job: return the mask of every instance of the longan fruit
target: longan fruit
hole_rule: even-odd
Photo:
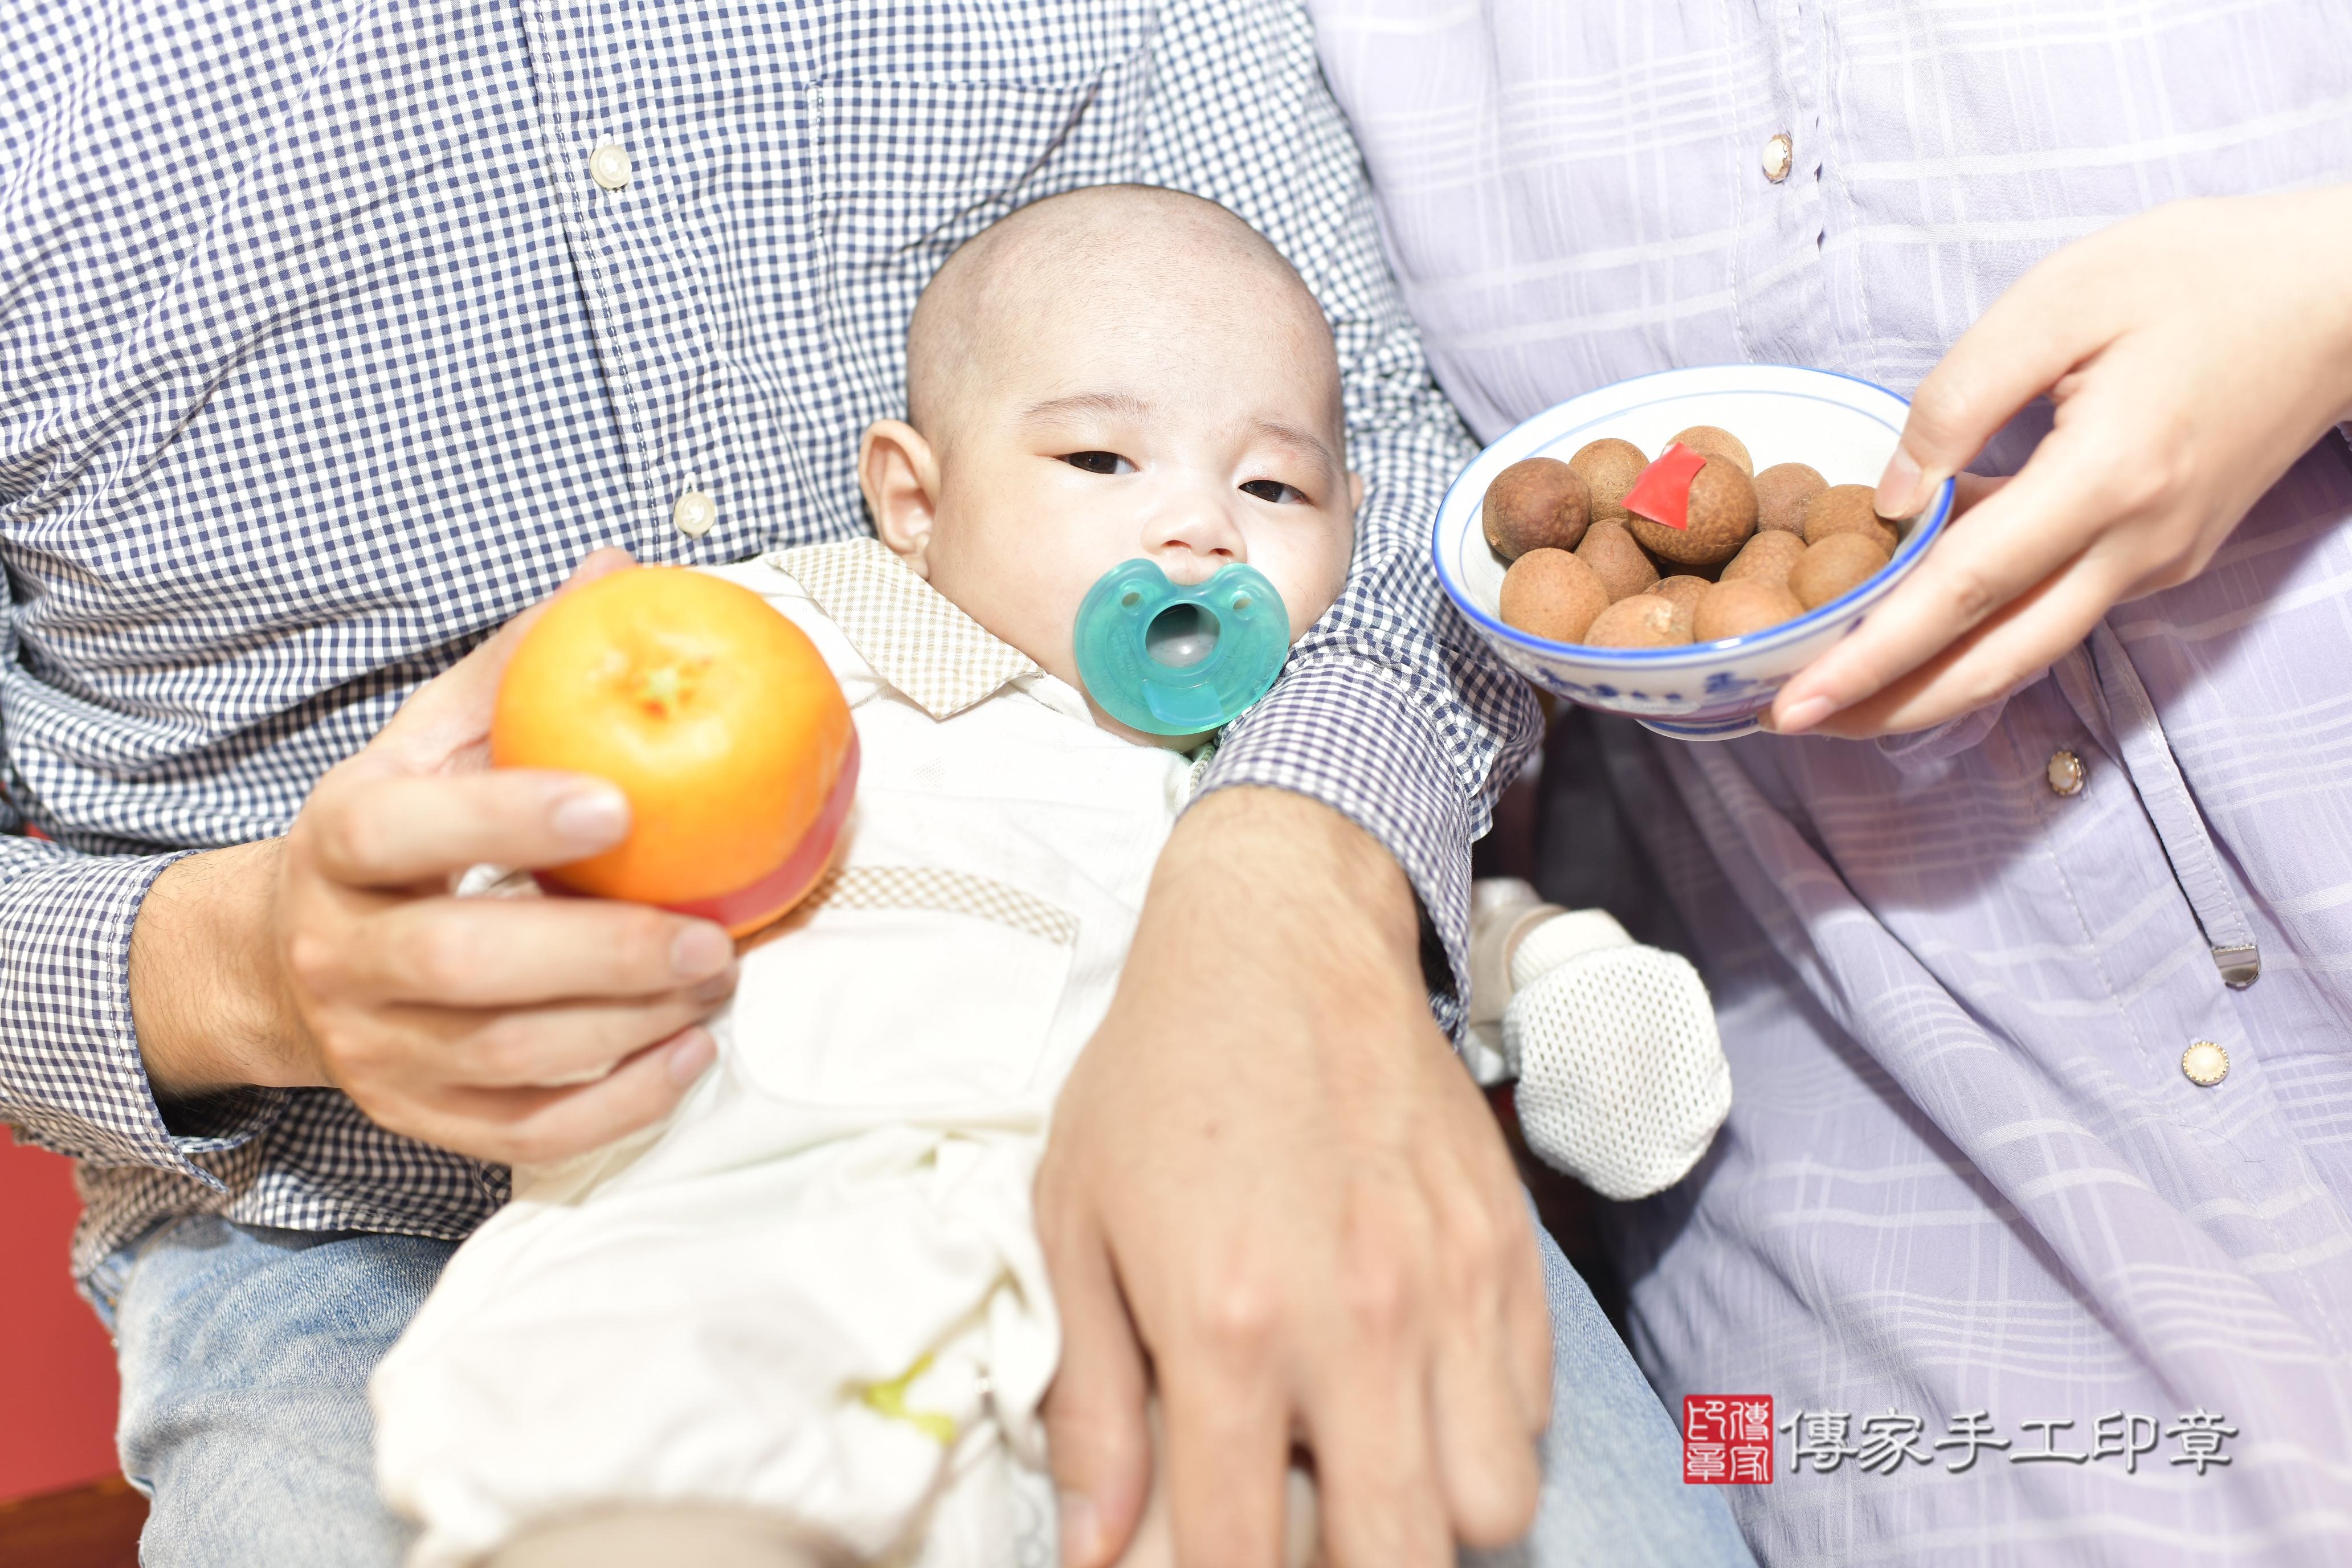
[[[1759,531],[1783,531],[1801,537],[1806,503],[1827,489],[1826,480],[1817,470],[1802,463],[1778,464],[1755,476],[1754,484],[1759,499]]]
[[[1482,501],[1482,521],[1486,541],[1505,560],[1515,560],[1532,550],[1546,548],[1570,551],[1581,540],[1590,519],[1590,493],[1583,479],[1558,459],[1538,457],[1507,467],[1490,484]]]
[[[1643,593],[1616,602],[1593,621],[1582,639],[1588,646],[1623,648],[1660,647],[1679,645],[1692,640],[1690,611],[1658,595]]]
[[[1589,489],[1591,521],[1613,520],[1622,521],[1627,517],[1622,500],[1650,461],[1639,447],[1629,442],[1612,437],[1595,440],[1580,448],[1569,460],[1569,467],[1585,480]]]
[[[1788,575],[1788,587],[1809,611],[1837,598],[1884,569],[1892,557],[1874,540],[1859,532],[1832,533],[1808,548]]]
[[[1756,530],[1757,497],[1747,474],[1725,459],[1709,457],[1693,479],[1689,494],[1685,529],[1678,530],[1645,518],[1630,517],[1627,525],[1639,543],[1664,561],[1686,566],[1712,566],[1733,558]]]
[[[1541,637],[1570,643],[1582,641],[1588,626],[1610,604],[1610,595],[1591,565],[1568,551],[1538,547],[1521,555],[1507,571],[1500,590],[1499,614],[1506,624]]]
[[[1801,538],[1793,533],[1780,531],[1759,531],[1723,568],[1718,582],[1755,579],[1786,584],[1792,568],[1809,549]]]
[[[1699,426],[1686,428],[1670,439],[1669,446],[1677,443],[1711,457],[1720,458],[1739,468],[1744,476],[1752,478],[1754,474],[1752,458],[1744,443],[1727,430],[1713,426]]]
[[[1612,602],[1644,592],[1660,579],[1656,567],[1636,542],[1624,522],[1603,520],[1593,522],[1575,553],[1596,572]]]
[[[1694,607],[1696,602],[1712,584],[1706,578],[1691,574],[1675,574],[1664,577],[1654,586],[1644,591],[1667,598],[1686,608]]]
[[[1825,489],[1807,503],[1803,526],[1805,541],[1811,545],[1834,533],[1854,532],[1874,541],[1891,555],[1898,540],[1895,531],[1874,510],[1873,487],[1859,485],[1839,485]]]
[[[1716,584],[1699,602],[1695,612],[1693,633],[1695,641],[1706,642],[1742,636],[1777,626],[1804,614],[1804,606],[1784,584],[1751,578]]]

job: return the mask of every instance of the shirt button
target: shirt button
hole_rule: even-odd
[[[596,148],[589,159],[590,173],[597,184],[608,192],[618,192],[629,183],[633,170],[630,153],[621,145],[608,142]]]
[[[2062,749],[2053,753],[2046,766],[2046,778],[2051,791],[2063,798],[2078,795],[2084,785],[2085,770],[2079,757],[2069,750]]]
[[[2184,1075],[2200,1087],[2212,1087],[2221,1082],[2229,1071],[2229,1059],[2223,1047],[2214,1042],[2200,1040],[2191,1044],[2183,1054],[2181,1065]]]
[[[1782,132],[1773,135],[1765,145],[1761,160],[1763,172],[1769,181],[1778,184],[1784,181],[1790,174],[1793,160],[1793,142],[1789,133]]]
[[[716,505],[712,499],[699,489],[690,489],[679,497],[673,509],[672,524],[683,533],[692,537],[699,537],[709,531],[716,521]]]

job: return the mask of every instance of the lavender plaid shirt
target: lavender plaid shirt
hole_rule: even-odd
[[[1616,1215],[1637,1351],[1667,1394],[1771,1394],[1780,1425],[1777,1479],[1728,1493],[1761,1558],[1775,1564],[2352,1563],[2352,451],[2332,437],[2264,499],[2198,582],[2116,609],[2090,642],[1998,711],[1883,745],[1758,737],[1713,747],[1626,737],[1612,765],[1697,943],[1721,1009],[1737,1101],[1711,1160],[1677,1191]],[[1673,365],[1753,360],[1822,365],[1908,390],[1991,299],[2053,247],[2165,200],[2352,179],[2352,7],[2335,0],[1715,0],[1634,5],[1588,0],[1316,0],[1322,58],[1369,157],[1393,260],[1441,380],[1482,437],[1591,385]],[[2200,1039],[2227,1050],[2227,1077],[2200,1088],[2182,1058]],[[2054,792],[2048,763],[2063,749],[2087,770],[2079,794]],[[2034,434],[2030,419],[1989,466],[2013,467]],[[1771,137],[1793,143],[1785,180],[1765,172]]]
[[[415,0],[343,7],[295,0],[16,0],[0,8],[0,549],[11,590],[0,682],[8,825],[51,838],[0,837],[0,1121],[84,1162],[83,1272],[160,1216],[205,1211],[259,1225],[462,1236],[503,1197],[503,1173],[383,1133],[334,1091],[254,1092],[163,1113],[148,1090],[128,1009],[124,955],[141,896],[173,851],[282,833],[319,773],[365,742],[404,696],[606,543],[658,562],[720,562],[865,529],[852,463],[861,426],[903,407],[902,331],[921,285],[955,246],[1021,203],[1079,184],[1139,180],[1204,193],[1249,218],[1298,266],[1338,332],[1352,460],[1370,484],[1350,583],[1265,702],[1232,731],[1205,788],[1260,783],[1309,793],[1358,819],[1393,849],[1460,966],[1470,840],[1533,736],[1533,704],[1440,608],[1422,547],[1425,521],[1471,447],[1430,375],[1381,258],[1357,152],[1319,77],[1306,19],[1287,0],[562,4]]]

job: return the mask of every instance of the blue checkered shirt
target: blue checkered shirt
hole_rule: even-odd
[[[1229,735],[1206,787],[1264,784],[1307,793],[1361,822],[1397,855],[1461,974],[1469,842],[1533,734],[1532,705],[1441,605],[1424,563],[1424,524],[1472,445],[1430,376],[1380,254],[1359,154],[1323,84],[1304,16],[1281,0],[560,4],[394,0],[377,5],[18,0],[0,11],[0,528],[11,589],[0,692],[10,837],[0,838],[0,1115],[28,1140],[80,1158],[89,1208],[75,1262],[82,1273],[163,1216],[202,1212],[267,1226],[463,1236],[503,1199],[503,1172],[383,1132],[334,1090],[256,1091],[163,1109],[144,1078],[125,984],[128,941],[145,888],[174,854],[284,833],[320,773],[365,742],[404,697],[604,544],[659,563],[717,563],[866,529],[851,459],[862,426],[903,409],[903,327],[925,279],[957,245],[1020,204],[1073,186],[1132,180],[1208,195],[1250,219],[1299,267],[1336,328],[1353,461],[1370,485],[1350,583],[1265,702]],[[690,489],[716,501],[717,523],[697,538],[672,522]]]

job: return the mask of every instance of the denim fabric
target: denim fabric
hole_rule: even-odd
[[[110,1258],[99,1277],[117,1293],[100,1306],[117,1335],[124,1392],[119,1441],[125,1474],[154,1501],[141,1547],[142,1568],[395,1568],[413,1533],[379,1505],[373,1484],[366,1378],[429,1290],[455,1244],[385,1234],[294,1232],[198,1217],[173,1222]],[[1548,1236],[1539,1236],[1555,1335],[1555,1405],[1537,1528],[1520,1547],[1467,1557],[1484,1568],[1754,1568],[1717,1488],[1683,1486],[1676,1430],[1581,1280]]]

